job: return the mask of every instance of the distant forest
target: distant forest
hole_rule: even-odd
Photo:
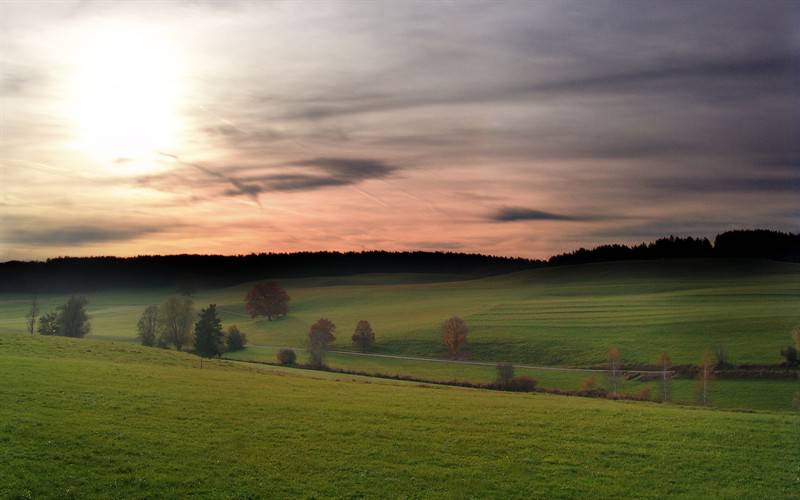
[[[767,230],[734,230],[717,235],[712,243],[707,238],[675,237],[662,238],[653,242],[630,246],[620,244],[602,245],[592,249],[581,248],[572,252],[556,255],[546,261],[540,260],[448,252],[389,252],[385,251],[266,253],[230,256],[212,255],[162,255],[127,257],[62,257],[39,261],[11,261],[0,264],[0,291],[35,292],[60,291],[83,291],[122,287],[173,287],[185,291],[206,287],[228,286],[246,281],[268,278],[274,279],[319,276],[340,276],[367,273],[437,273],[479,276],[505,273],[539,267],[578,264],[607,261],[691,258],[759,258],[800,262],[800,235]]]

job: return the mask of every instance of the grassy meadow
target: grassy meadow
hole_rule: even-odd
[[[124,343],[0,334],[0,498],[115,496],[120,498],[187,497],[423,497],[563,498],[568,497],[795,498],[800,454],[795,444],[800,438],[800,415],[727,411],[535,394],[518,394],[390,381],[312,371],[253,365],[224,360],[207,362],[201,370],[196,356]]]
[[[574,367],[603,367],[608,347],[617,345],[626,364],[653,364],[661,351],[668,352],[675,363],[696,363],[704,349],[722,344],[733,363],[779,363],[779,350],[790,343],[789,331],[800,322],[800,264],[751,260],[693,259],[666,261],[630,261],[547,268],[477,279],[443,275],[384,274],[281,280],[292,298],[289,317],[277,320],[252,319],[245,313],[243,298],[251,283],[220,289],[201,290],[194,298],[198,307],[216,302],[225,325],[238,324],[248,337],[251,348],[228,356],[244,360],[273,361],[276,346],[303,347],[309,326],[320,317],[328,317],[338,326],[335,350],[353,350],[349,338],[358,319],[369,319],[377,335],[375,353],[445,358],[439,330],[442,321],[453,314],[463,317],[470,328],[468,352],[471,360],[493,362],[501,360],[534,365]],[[134,341],[136,321],[146,305],[157,304],[174,290],[122,290],[88,293],[93,339]],[[405,375],[434,380],[490,381],[495,375],[492,367],[331,354],[329,362],[335,368]],[[714,386],[714,405],[733,408],[792,409],[792,396],[800,384],[792,380],[718,380]],[[0,295],[0,333],[22,332],[30,296]],[[517,369],[517,373],[535,376],[544,388],[577,389],[589,373]],[[696,400],[693,380],[674,381],[674,400],[689,404]],[[649,385],[655,394],[655,383],[625,382],[624,391],[634,395]],[[40,296],[44,312],[65,300],[64,295]],[[604,384],[604,376],[597,375],[598,384]]]

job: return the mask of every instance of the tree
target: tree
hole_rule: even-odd
[[[712,352],[707,349],[703,355],[698,366],[698,387],[700,395],[700,399],[703,405],[707,405],[710,400],[710,383],[712,379],[715,366],[715,358]]]
[[[310,357],[311,365],[315,367],[324,367],[324,357],[331,344],[335,339],[334,333],[336,328],[334,324],[326,318],[321,318],[309,328],[308,349]]]
[[[58,314],[55,312],[51,312],[44,315],[39,318],[39,323],[38,332],[42,335],[49,336],[53,336],[58,335]]]
[[[142,345],[153,347],[156,343],[158,331],[158,306],[151,305],[144,310],[137,324],[137,336]]]
[[[32,300],[31,306],[28,313],[26,317],[27,321],[27,328],[30,335],[34,335],[36,326],[37,317],[40,311],[36,295]]]
[[[716,368],[724,368],[732,365],[730,365],[726,348],[722,344],[718,344],[714,349],[714,355],[716,359]]]
[[[352,336],[352,340],[355,345],[359,347],[362,352],[366,352],[374,344],[375,336],[374,331],[373,331],[369,322],[365,320],[358,321],[358,323]]]
[[[510,363],[505,363],[501,362],[496,365],[496,384],[501,387],[506,387],[514,377],[514,366]]]
[[[228,329],[226,337],[227,345],[227,350],[228,352],[243,350],[247,343],[246,334],[240,331],[237,325],[231,325]]]
[[[618,348],[612,346],[607,355],[609,370],[608,374],[613,396],[618,393],[620,361],[620,353]]]
[[[790,345],[780,351],[781,355],[785,358],[785,365],[789,367],[794,367],[800,365],[800,360],[798,355],[798,351],[795,347]]]
[[[207,358],[220,357],[225,351],[226,344],[220,318],[218,317],[215,304],[211,304],[206,308],[202,309],[199,316],[199,319],[195,325],[194,338],[194,344],[196,353],[201,356]]]
[[[192,330],[192,326],[195,314],[193,307],[193,301],[187,297],[177,297],[173,296],[168,298],[159,306],[158,315],[158,325],[159,335],[158,344],[165,347],[174,345],[178,351],[181,351],[183,346],[191,343]]]
[[[268,320],[288,314],[288,305],[290,298],[286,291],[274,282],[259,282],[248,293],[245,298],[245,304],[247,312],[254,318],[258,316],[265,316]]]
[[[467,342],[468,329],[466,324],[460,317],[451,317],[442,324],[442,338],[444,343],[447,347],[451,358],[455,358],[459,353],[461,349]]]
[[[58,335],[77,338],[81,338],[88,334],[90,329],[89,317],[86,310],[89,301],[84,297],[76,296],[71,296],[68,301],[59,308],[57,319],[58,329]]]
[[[296,364],[296,354],[294,350],[285,348],[281,348],[277,354],[277,358],[280,364],[290,366]]]
[[[671,397],[671,374],[669,371],[672,366],[672,361],[670,357],[666,352],[662,352],[659,356],[658,361],[658,365],[661,369],[662,379],[662,402],[670,401]]]

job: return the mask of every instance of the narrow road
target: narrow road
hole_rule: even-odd
[[[331,353],[352,356],[359,356],[375,358],[382,358],[415,361],[467,365],[494,367],[498,364],[494,362],[464,361],[434,358],[368,353],[364,353],[349,351],[332,350],[327,352]],[[542,366],[519,364],[513,364],[515,368],[570,372],[580,372],[605,373],[611,371],[606,369],[577,368],[546,366]],[[305,348],[297,347],[266,345],[252,345],[249,347],[278,349],[283,348],[298,350],[302,350]],[[662,374],[663,372],[659,370],[618,370],[622,373],[631,373]],[[671,370],[666,373],[672,373]]]

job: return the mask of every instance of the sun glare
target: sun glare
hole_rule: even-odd
[[[172,148],[177,142],[179,130],[179,100],[181,96],[180,61],[174,43],[157,30],[144,26],[112,26],[92,31],[82,38],[75,53],[74,67],[69,112],[74,123],[78,147],[98,161],[129,165],[138,165],[143,170],[159,150]]]

